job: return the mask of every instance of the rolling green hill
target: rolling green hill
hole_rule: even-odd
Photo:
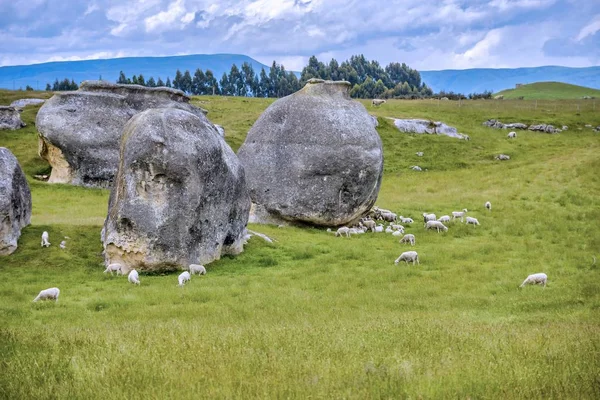
[[[559,82],[539,82],[535,83],[523,85],[518,88],[503,90],[494,95],[503,95],[505,99],[517,99],[521,97],[528,100],[571,99],[580,99],[586,96],[600,98],[600,90]]]

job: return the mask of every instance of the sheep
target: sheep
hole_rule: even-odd
[[[412,224],[414,222],[412,218],[405,217],[401,216],[398,217],[401,223],[406,224]]]
[[[406,234],[400,241],[399,243],[410,243],[412,247],[413,246],[414,246],[416,242],[415,236],[412,234]]]
[[[384,231],[383,225],[381,224],[379,224],[379,225],[375,227],[375,232],[379,232],[380,233]]]
[[[373,99],[372,102],[372,106],[380,106],[382,104],[386,103],[386,100],[382,99]]]
[[[66,247],[66,241],[63,240],[63,242],[62,240],[59,246],[61,249],[65,249]]]
[[[348,231],[348,236],[355,235],[355,234],[359,234],[359,230],[360,229],[352,227],[354,228],[349,228]]]
[[[410,166],[409,168],[413,170],[414,171],[422,171],[422,168],[420,166],[414,165],[416,166]]]
[[[508,133],[507,138],[515,138],[517,137],[517,133],[513,131],[512,131]]]
[[[485,208],[491,211],[492,207],[491,202],[487,201],[484,205]]]
[[[189,272],[187,271],[183,271],[178,277],[178,286],[183,287],[185,283],[191,280],[191,277]]]
[[[45,231],[42,233],[41,240],[41,246],[44,247],[49,247],[51,243],[49,241],[49,235],[47,231]]]
[[[395,261],[395,265],[397,265],[400,261],[404,261],[408,264],[409,261],[412,261],[413,265],[415,265],[415,263],[420,264],[417,252],[415,251],[406,251],[408,252],[403,252]]]
[[[372,230],[370,231],[375,232],[376,222],[372,220],[368,219],[370,220],[364,220],[362,223],[366,228]]]
[[[401,231],[403,232],[405,228],[404,227],[404,226],[397,224],[390,224],[391,228],[397,231]]]
[[[463,209],[462,211],[454,211],[452,212],[453,220],[457,218],[460,218],[461,222],[463,222],[463,218],[468,211],[467,209]]]
[[[468,217],[467,215],[466,220],[466,224],[480,225],[477,219],[472,217]]]
[[[109,264],[104,272],[105,273],[110,272],[111,276],[115,270],[117,273],[117,275],[123,275],[122,269],[122,265],[117,263],[111,263],[113,264]]]
[[[345,235],[346,237],[350,237],[350,233],[349,232],[350,228],[346,227],[342,227],[338,229],[335,234],[336,237],[341,237],[339,236]]]
[[[450,222],[450,217],[447,215],[443,215],[445,216],[441,216],[438,220],[438,221],[443,223],[444,222]]]
[[[37,297],[32,302],[36,302],[40,300],[55,300],[57,303],[60,292],[59,288],[54,287],[52,288],[47,289],[40,291],[40,292]]]
[[[404,232],[400,230],[396,230],[398,231],[393,231],[392,235],[395,236],[400,236],[404,234]]]
[[[448,229],[447,227],[440,222],[436,220],[431,220],[433,221],[428,221],[425,226],[425,229],[436,229],[438,232],[439,234],[440,230],[447,231]]]
[[[193,276],[193,274],[204,275],[206,274],[206,270],[204,266],[203,265],[195,264],[190,264],[189,267],[189,271]]]
[[[140,285],[139,275],[137,271],[134,269],[130,271],[130,272],[128,275],[128,280],[130,283]]]
[[[495,157],[496,160],[504,161],[502,160],[510,160],[510,156],[504,154],[500,154]]]
[[[426,222],[431,221],[437,220],[437,218],[435,214],[431,214],[423,213],[424,223],[428,223]]]
[[[394,231],[394,230],[391,226],[387,226],[385,230],[385,233],[393,233]]]
[[[416,155],[420,157],[421,157],[425,154],[422,152],[416,152]]]
[[[546,287],[547,279],[547,275],[544,273],[537,273],[528,276],[519,287],[521,288],[528,284],[541,284],[545,287]]]
[[[391,212],[382,212],[380,215],[381,219],[388,222],[395,222],[397,218],[397,216],[395,213]]]

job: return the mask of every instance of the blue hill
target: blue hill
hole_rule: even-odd
[[[208,69],[212,70],[216,78],[220,79],[224,72],[229,72],[233,63],[239,67],[245,62],[250,63],[258,74],[263,66],[268,73],[270,68],[247,56],[235,54],[225,54],[203,55],[195,55],[164,57],[139,57],[108,59],[56,62],[29,65],[0,67],[0,88],[11,89],[25,88],[28,84],[35,89],[43,90],[47,82],[51,84],[57,79],[61,80],[65,78],[73,79],[76,83],[86,80],[103,78],[102,79],[115,82],[118,78],[120,70],[128,77],[142,73],[146,80],[152,76],[155,80],[159,77],[166,81],[167,76],[173,79],[177,68],[182,71],[189,70],[193,74],[198,67],[204,71]]]
[[[516,83],[531,83],[545,81],[555,81],[600,89],[600,67],[574,68],[555,66],[545,66],[541,67],[508,69],[476,69],[429,71],[420,71],[422,80],[436,92],[443,91],[452,91],[456,93],[478,93],[488,90],[494,92],[515,87]]]

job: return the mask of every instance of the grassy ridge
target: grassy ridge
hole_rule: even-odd
[[[505,99],[516,99],[523,97],[527,100],[552,100],[561,99],[565,100],[570,99],[580,99],[586,96],[595,97],[596,99],[600,98],[600,90],[586,87],[559,82],[536,82],[538,83],[526,84],[518,88],[504,90],[495,94],[498,95],[503,95]]]
[[[32,225],[24,230],[17,252],[0,260],[0,398],[196,398],[200,397],[289,398],[600,398],[600,273],[591,256],[600,257],[600,176],[600,138],[584,125],[600,125],[600,113],[590,110],[573,111],[572,102],[549,102],[537,108],[498,107],[497,102],[471,102],[391,101],[378,108],[367,107],[378,116],[385,155],[385,171],[378,204],[415,219],[425,210],[440,215],[466,207],[483,225],[474,227],[452,222],[448,233],[425,232],[418,222],[406,230],[416,235],[421,266],[392,265],[399,252],[408,250],[389,235],[368,234],[348,239],[335,238],[320,229],[252,227],[278,240],[272,245],[253,237],[242,255],[210,263],[206,277],[194,278],[185,288],[176,288],[176,275],[141,275],[141,287],[130,286],[125,279],[103,275],[99,230],[106,211],[107,191],[31,182],[35,205]],[[210,120],[225,126],[228,142],[237,150],[250,126],[272,100],[199,97],[194,102],[209,110]],[[32,126],[36,107],[23,113],[29,130],[10,133],[0,130],[0,144],[14,151],[29,177],[47,167],[36,157],[36,136]],[[385,117],[415,117],[441,120],[472,136],[470,141],[399,133]],[[480,126],[488,118],[569,125],[569,130],[557,136],[523,131],[516,140],[506,140],[506,132]],[[528,274],[542,271],[550,275],[548,288],[515,289]],[[56,285],[62,289],[59,304],[30,302],[40,289]],[[41,250],[38,240],[43,230],[49,230],[52,247]],[[510,162],[494,162],[493,155],[502,152],[512,156]],[[56,246],[63,236],[72,237],[65,251]],[[429,171],[420,173],[407,169],[416,163]],[[494,211],[486,212],[482,204],[490,199]]]

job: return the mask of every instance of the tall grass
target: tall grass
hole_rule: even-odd
[[[584,124],[600,125],[600,112],[569,112],[569,102],[556,102],[558,111],[497,109],[495,102],[475,102],[466,106],[451,102],[437,106],[433,101],[391,101],[378,108],[368,108],[379,117],[379,132],[384,143],[385,171],[378,204],[418,221],[406,230],[416,235],[421,266],[392,264],[400,252],[409,249],[387,234],[369,234],[339,239],[321,229],[266,226],[251,226],[277,240],[273,245],[253,237],[243,254],[209,264],[207,274],[178,289],[175,274],[141,275],[141,287],[130,286],[124,278],[103,274],[99,233],[107,205],[107,191],[41,183],[31,180],[34,208],[33,224],[24,230],[16,253],[0,261],[0,398],[424,398],[600,398],[600,272],[592,257],[600,258],[600,156],[600,137]],[[194,102],[209,110],[209,119],[225,127],[228,142],[237,150],[250,126],[272,100],[208,97],[197,97]],[[471,141],[399,133],[386,117],[414,117],[441,120],[470,135]],[[0,145],[12,148],[29,177],[47,167],[36,157],[36,133],[32,130],[19,133],[0,132]],[[569,130],[556,136],[522,131],[516,141],[506,139],[506,131],[489,129],[480,124],[488,118],[569,125]],[[466,207],[482,226],[451,223],[448,233],[425,232],[418,220],[423,211],[445,214]],[[59,303],[31,303],[38,291],[51,285],[62,289]],[[549,287],[516,288],[529,273],[547,272]],[[43,230],[49,231],[52,247],[42,249],[38,240]],[[493,155],[502,152],[512,156],[509,162],[494,162]],[[71,238],[65,251],[56,246],[64,236]],[[407,167],[418,164],[428,172],[413,172]],[[482,207],[487,199],[494,205],[490,213]],[[32,123],[34,110],[23,116]]]

